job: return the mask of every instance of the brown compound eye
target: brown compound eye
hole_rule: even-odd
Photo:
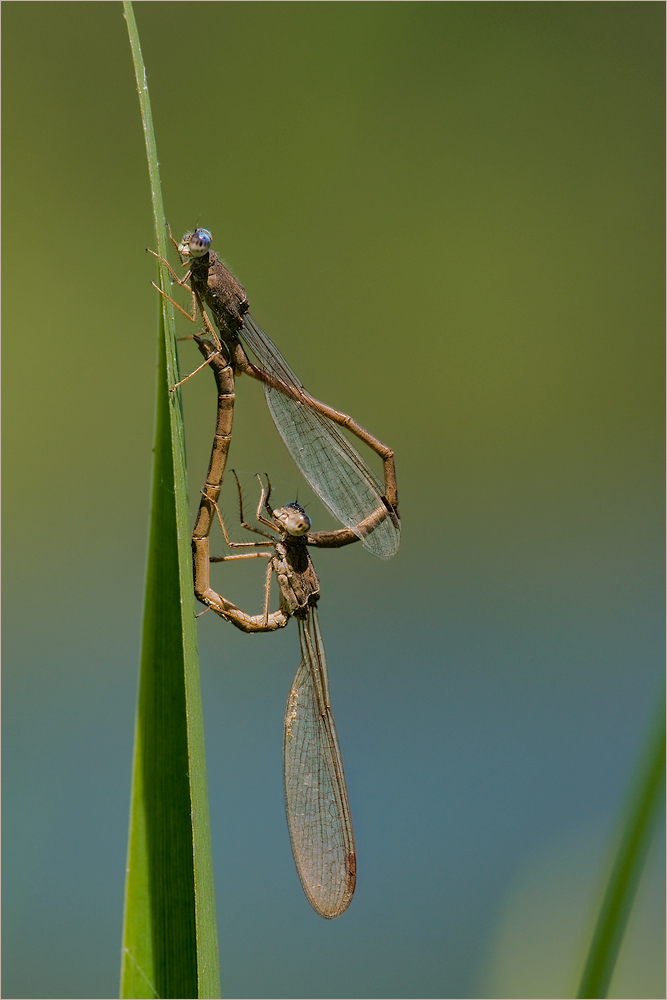
[[[310,530],[311,524],[310,519],[303,509],[294,503],[273,512],[280,522],[289,534],[297,537],[305,535]]]

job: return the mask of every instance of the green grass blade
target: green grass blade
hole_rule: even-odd
[[[665,713],[664,696],[661,696],[660,716],[653,726],[625,817],[622,835],[597,921],[578,992],[577,998],[605,998],[607,994],[652,835],[657,823],[659,812],[658,807],[663,797],[665,774]]]
[[[173,311],[164,299],[160,306],[154,464],[138,705],[136,725],[124,923],[121,996],[125,998],[172,997],[220,997],[220,988],[202,715],[197,655],[182,417],[177,395],[168,391],[177,379]],[[131,2],[125,2],[124,9],[133,56],[147,148],[158,252],[165,257],[167,245],[158,166],[146,78]],[[162,287],[169,288],[168,277],[160,266]]]

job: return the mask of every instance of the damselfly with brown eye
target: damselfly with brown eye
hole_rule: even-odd
[[[251,616],[209,589],[206,604],[227,620],[245,632],[273,631],[284,626],[292,616],[298,621],[301,658],[287,701],[284,734],[284,776],[286,811],[294,859],[306,897],[318,914],[328,919],[336,918],[349,906],[356,883],[356,858],[350,812],[341,756],[331,707],[325,654],[317,615],[320,587],[307,547],[321,543],[317,533],[310,533],[310,518],[296,502],[275,510],[270,507],[271,486],[262,487],[256,518],[268,531],[245,522],[240,484],[236,476],[241,526],[269,540],[261,542],[231,542],[216,503],[215,509],[226,541],[231,549],[271,549],[211,558],[212,563],[262,557],[268,559],[263,614]],[[275,574],[280,590],[280,610],[269,612],[271,578]],[[352,533],[342,531],[338,545],[358,540]],[[332,533],[323,533],[323,544],[330,545]]]
[[[400,525],[394,457],[393,451],[348,416],[317,400],[308,393],[276,347],[251,317],[244,289],[211,249],[212,236],[206,229],[197,229],[178,243],[170,236],[183,266],[188,268],[186,275],[180,279],[166,259],[159,258],[177,283],[191,289],[192,307],[190,314],[162,292],[181,312],[195,323],[199,312],[216,351],[222,352],[232,380],[235,372],[243,372],[263,383],[268,405],[276,426],[299,469],[323,503],[339,521],[359,537],[363,545],[380,558],[389,558],[396,552],[400,541]],[[384,481],[382,485],[364,460],[339,430],[339,426],[345,428],[374,451],[383,461]],[[243,344],[248,346],[259,363],[250,362]],[[216,330],[204,309],[205,304],[211,311]]]

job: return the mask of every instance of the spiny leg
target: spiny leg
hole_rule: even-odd
[[[190,271],[184,276],[182,278],[177,275],[169,261],[153,250],[146,248],[147,252],[155,256],[160,263],[164,265],[175,282],[180,285],[186,287],[190,287],[187,285],[190,275]],[[171,237],[173,243],[173,237]]]
[[[190,269],[183,278],[179,278],[169,262],[154,251],[147,250],[156,257],[160,262],[166,266],[171,276],[178,285],[188,289],[191,294],[191,312],[186,310],[153,281],[151,283],[162,296],[168,301],[184,316],[193,323],[197,323],[197,314],[201,315],[206,331],[212,339],[218,351],[222,351],[222,344],[217,332],[203,306],[197,293],[188,283],[191,273]],[[173,386],[171,391],[173,391],[211,362],[209,358],[200,366]],[[176,247],[178,246],[170,232],[170,238]]]
[[[259,474],[256,474],[261,487],[261,494],[256,513],[257,520],[261,523],[275,530],[274,523],[264,518],[261,512],[263,507],[273,518],[274,512],[270,505],[270,498],[272,489],[268,474],[265,473],[267,484],[266,491],[264,488]]]
[[[267,542],[232,542],[229,538],[219,507],[216,501],[208,497],[207,498],[214,506],[221,529],[226,542],[230,548],[267,547],[273,547],[276,542],[272,539]],[[271,537],[266,533],[245,524],[241,521],[241,526],[251,531],[255,531],[267,538]],[[242,556],[236,557],[223,557],[217,558],[211,557],[211,562],[224,561],[225,559],[238,558]],[[266,555],[266,553],[257,553],[257,555]]]
[[[239,501],[240,523],[243,528],[249,531],[270,539],[274,542],[274,535],[270,535],[266,532],[259,529],[245,521],[243,509],[243,499],[241,486],[236,472],[232,469],[231,471],[236,481]],[[263,522],[275,532],[275,526],[265,521]],[[262,487],[262,500],[264,496],[264,492]],[[258,520],[259,514],[260,507],[258,507]]]

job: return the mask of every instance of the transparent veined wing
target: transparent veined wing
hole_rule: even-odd
[[[322,502],[340,522],[357,534],[363,545],[380,558],[387,559],[394,555],[400,544],[400,522],[393,512],[388,510],[383,493],[383,486],[364,460],[331,420],[308,405],[309,396],[300,381],[272,342],[250,316],[245,314],[241,335],[265,371],[274,376],[296,391],[297,398],[292,398],[269,386],[264,386],[267,402],[275,424],[297,466]],[[359,528],[360,524],[379,509],[387,511],[386,515],[368,532]]]
[[[286,811],[294,859],[304,891],[313,908],[322,916],[329,919],[337,917],[348,907],[354,891],[356,876],[356,859],[349,804],[335,726],[329,703],[326,664],[316,611],[312,609],[307,620],[298,619],[302,657],[289,695],[285,717],[284,764]]]

